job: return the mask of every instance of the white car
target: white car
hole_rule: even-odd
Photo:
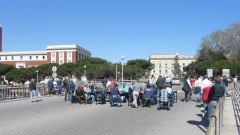
[[[181,82],[179,77],[173,77],[171,83],[172,81],[172,85],[180,85],[181,83]]]

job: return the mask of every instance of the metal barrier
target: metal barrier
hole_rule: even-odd
[[[0,101],[3,100],[8,100],[15,99],[26,98],[30,97],[30,93],[28,89],[29,88],[24,86],[16,87],[0,86]],[[38,96],[43,96],[47,94],[47,87],[44,85],[38,85],[36,88],[36,90],[38,94]]]
[[[234,83],[234,90],[235,88],[234,92],[231,93],[232,97],[231,95],[232,99],[233,106],[234,112],[234,114],[236,118],[236,123],[238,128],[238,132],[240,132],[240,128],[239,130],[240,124],[240,88],[238,84],[236,83]]]
[[[220,97],[218,102],[217,103],[216,109],[210,119],[210,123],[208,129],[206,133],[206,135],[220,135],[221,131],[221,127],[223,127],[223,113],[224,105],[225,97],[223,96],[224,97]]]

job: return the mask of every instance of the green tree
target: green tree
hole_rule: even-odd
[[[7,64],[1,64],[0,62],[0,76],[2,76],[9,72],[10,70],[14,69],[14,66]]]

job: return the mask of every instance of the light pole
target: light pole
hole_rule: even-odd
[[[36,70],[37,76],[37,84],[38,82],[38,70]]]
[[[122,86],[123,84],[123,64],[124,56],[121,56],[122,62]]]
[[[118,61],[116,61],[116,80],[117,78],[117,69]]]
[[[84,75],[86,78],[86,65],[84,65]]]

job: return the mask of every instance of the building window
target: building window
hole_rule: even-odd
[[[57,62],[53,60],[51,63],[55,63]]]
[[[36,60],[38,60],[38,56],[36,56]]]
[[[171,64],[173,69],[174,66],[174,63]]]
[[[59,57],[60,59],[64,59],[64,52],[59,52]]]
[[[183,63],[183,68],[185,65],[185,63]]]
[[[52,52],[51,55],[51,59],[56,59],[56,52]]]
[[[155,70],[153,70],[153,74],[155,74]]]
[[[7,60],[7,56],[6,55],[5,60]]]
[[[0,59],[1,61],[1,56]]]
[[[161,63],[159,63],[159,68],[161,68]]]
[[[166,74],[168,74],[168,70],[166,68],[165,73]]]
[[[12,55],[11,59],[14,60],[14,57]]]
[[[166,62],[165,65],[166,69],[168,66],[168,64]]]
[[[20,60],[24,59],[23,58],[23,56],[20,56]]]
[[[155,62],[153,65],[153,68],[155,68]]]
[[[44,59],[45,59],[45,56],[41,57]]]
[[[29,56],[30,61],[32,58],[32,56]]]
[[[63,62],[65,61],[61,60],[59,61],[59,65],[61,65],[65,63]]]
[[[68,60],[68,63],[71,63],[72,61],[73,60]]]
[[[161,68],[159,71],[159,74],[162,74]]]

